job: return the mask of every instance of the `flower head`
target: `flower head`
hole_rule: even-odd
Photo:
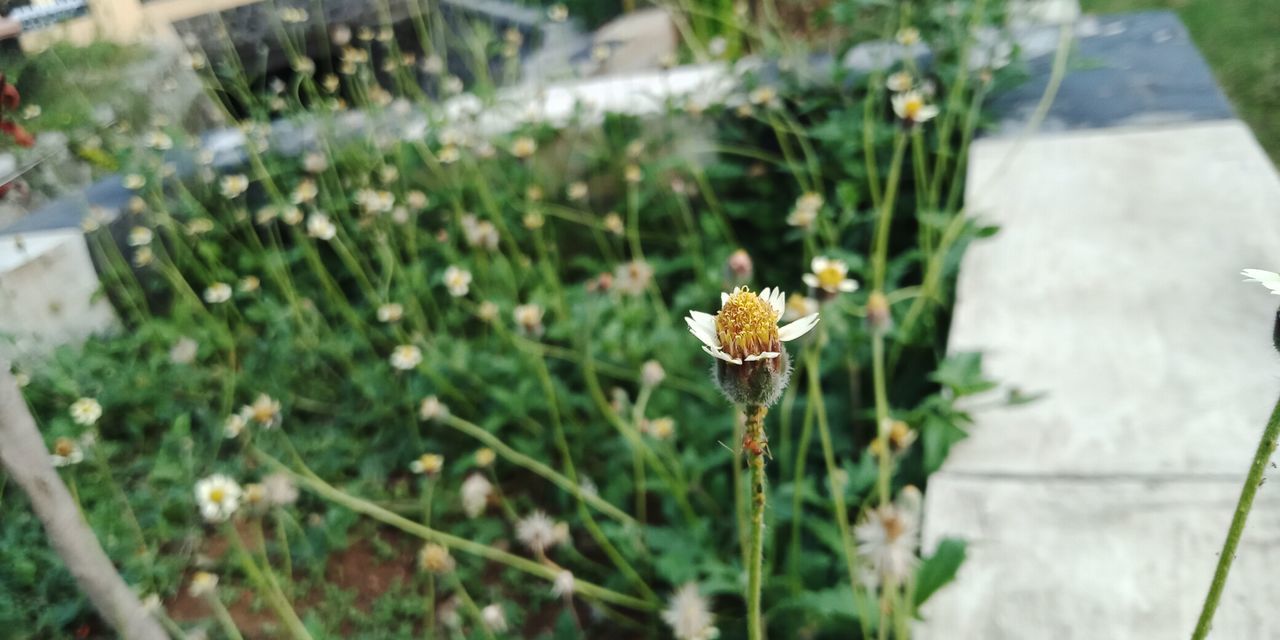
[[[446,574],[453,571],[456,563],[445,546],[434,543],[426,543],[419,553],[419,565],[424,570],[436,574]]]
[[[532,138],[525,136],[521,136],[514,140],[511,147],[511,154],[518,158],[524,159],[533,155],[537,149],[537,143]]]
[[[543,307],[533,303],[518,305],[514,310],[514,318],[517,325],[521,332],[527,335],[536,337],[541,336],[544,331],[542,320],[544,313]]]
[[[536,509],[527,516],[516,523],[516,535],[518,540],[535,553],[541,554],[558,544],[568,539],[568,529],[560,523],[557,523],[544,512]]]
[[[912,90],[895,94],[891,99],[892,106],[896,115],[905,122],[910,125],[922,123],[931,119],[938,115],[940,109],[935,105],[926,104],[922,93]]]
[[[569,11],[565,4],[561,3],[557,3],[548,8],[547,11],[548,18],[554,22],[562,22],[566,21],[569,15]]]
[[[654,273],[653,267],[644,260],[634,260],[620,265],[616,268],[613,282],[619,292],[625,295],[636,296],[643,295],[652,281]]]
[[[911,46],[920,42],[920,33],[918,29],[914,27],[905,27],[898,31],[895,38],[898,43],[905,46]]]
[[[280,425],[281,419],[281,403],[266,394],[259,394],[252,404],[243,406],[239,415],[244,423],[252,422],[265,429],[270,429]]]
[[[686,583],[673,594],[666,609],[661,613],[662,620],[669,625],[676,640],[710,640],[719,636],[719,631],[714,625],[714,619],[706,599],[699,591],[698,586],[693,583]]]
[[[207,522],[222,522],[227,520],[239,507],[243,492],[239,484],[224,474],[215,474],[197,482],[195,489],[195,495],[201,514]]]
[[[660,363],[656,360],[649,360],[642,365],[641,372],[641,381],[644,386],[650,387],[654,387],[661,383],[666,377],[665,371]]]
[[[231,286],[222,282],[215,282],[207,287],[204,291],[203,298],[207,304],[219,304],[227,302],[231,298],[232,292]]]
[[[149,245],[152,241],[153,237],[153,233],[148,227],[136,226],[131,229],[128,238],[128,242],[129,246],[138,247]]]
[[[396,369],[404,371],[415,369],[421,362],[423,358],[421,350],[416,345],[399,345],[393,351],[389,359],[392,366]]]
[[[419,418],[425,421],[429,421],[442,418],[448,414],[448,408],[441,402],[437,396],[432,395],[427,397],[422,400],[419,408]]]
[[[834,295],[841,292],[852,292],[858,290],[858,284],[855,280],[847,278],[848,266],[843,260],[831,259],[821,256],[816,256],[811,262],[812,272],[804,274],[803,281],[810,287],[830,295]]]
[[[297,485],[292,476],[284,472],[275,472],[263,478],[262,486],[266,496],[266,500],[269,505],[277,507],[283,507],[295,504],[299,496],[299,491]]]
[[[567,570],[562,570],[555,576],[552,586],[552,592],[553,596],[563,598],[571,596],[575,590],[575,579],[573,573]]]
[[[504,611],[500,604],[495,603],[484,607],[481,611],[481,619],[486,628],[495,633],[505,633],[508,629],[508,625]]]
[[[246,176],[239,174],[223,176],[220,182],[220,192],[226,198],[233,199],[243,194],[248,188],[249,182]]]
[[[54,467],[62,467],[77,464],[83,460],[83,453],[80,447],[75,441],[70,438],[64,437],[59,437],[54,444],[52,453],[50,457]]]
[[[900,584],[911,576],[917,562],[915,551],[919,541],[919,491],[909,486],[903,490],[896,504],[887,504],[869,511],[864,521],[855,527],[854,532],[858,554],[870,565],[875,578],[889,580]]]
[[[493,449],[486,447],[478,449],[475,454],[475,462],[477,466],[482,468],[490,466],[496,460],[496,455]]]
[[[818,313],[803,317],[780,328],[776,325],[784,310],[782,291],[766,288],[757,294],[744,287],[737,287],[730,293],[722,293],[722,307],[716,316],[693,310],[685,320],[690,330],[703,344],[703,350],[718,360],[714,372],[716,381],[727,398],[734,403],[767,406],[775,402],[786,384],[789,374],[789,362],[782,343],[801,337],[818,323]]]
[[[911,74],[906,71],[899,71],[888,76],[886,83],[886,87],[890,90],[896,93],[904,92],[910,90],[913,85],[913,79]]]
[[[460,495],[464,510],[470,518],[475,518],[482,514],[486,507],[493,488],[491,483],[481,473],[473,473],[463,482],[460,488]]]
[[[311,214],[307,220],[307,231],[308,235],[319,240],[328,241],[333,239],[336,235],[336,227],[326,214],[317,212]]]
[[[95,398],[80,398],[70,405],[69,412],[74,422],[84,426],[90,426],[96,423],[101,416],[103,411],[101,406]]]
[[[228,439],[233,439],[239,436],[247,425],[246,419],[241,414],[232,414],[226,418],[223,424],[223,429],[224,437]]]
[[[472,276],[470,272],[455,266],[450,265],[444,272],[444,282],[450,294],[454,297],[462,297],[467,295],[469,291],[469,286],[472,280]]]
[[[415,473],[429,475],[434,475],[440,472],[443,467],[444,459],[443,455],[432,453],[424,453],[410,464],[410,469]]]
[[[213,595],[219,580],[218,576],[212,573],[201,571],[197,571],[192,577],[188,589],[189,595],[195,598],[199,598]]]
[[[192,338],[183,336],[171,348],[168,353],[169,360],[175,364],[189,364],[193,362],[198,354],[199,343]]]
[[[395,323],[402,319],[404,310],[402,305],[398,303],[386,303],[378,307],[377,312],[377,317],[380,322],[387,323]]]
[[[789,225],[805,229],[811,228],[816,220],[824,204],[824,199],[819,193],[807,192],[798,198],[786,221]]]

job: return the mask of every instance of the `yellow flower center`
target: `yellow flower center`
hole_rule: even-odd
[[[56,454],[63,457],[68,457],[74,452],[74,443],[69,438],[61,437],[56,440],[54,448]]]
[[[911,97],[905,101],[904,110],[907,119],[915,119],[923,107],[924,105],[923,100],[918,97]]]
[[[832,264],[815,273],[821,287],[828,290],[836,290],[845,278],[845,273]]]
[[[743,287],[731,294],[716,317],[716,329],[721,348],[725,353],[735,358],[744,358],[767,351],[776,352],[780,350],[776,313],[770,304],[756,294]]]
[[[885,532],[886,540],[891,542],[896,540],[905,532],[906,524],[898,514],[890,510],[885,510],[882,514],[882,525]]]
[[[220,488],[214,488],[210,490],[208,497],[211,503],[220,504],[225,500],[226,496],[224,489]]]
[[[253,407],[252,416],[255,421],[261,424],[268,424],[275,418],[275,410],[272,405],[264,403],[259,403]]]

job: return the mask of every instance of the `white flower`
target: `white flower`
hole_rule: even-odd
[[[444,458],[441,454],[425,453],[410,463],[410,468],[414,473],[432,475],[436,474],[442,469],[444,462]]]
[[[323,213],[316,212],[311,214],[308,218],[307,223],[307,229],[308,235],[319,240],[328,241],[333,239],[336,234],[336,227],[332,221]]]
[[[674,419],[667,417],[661,417],[649,421],[644,430],[654,438],[660,440],[665,440],[674,435],[675,425]]]
[[[322,152],[314,151],[306,154],[303,159],[303,167],[306,172],[313,174],[322,173],[328,166],[328,161],[326,156]]]
[[[661,613],[662,620],[669,625],[676,640],[710,640],[719,636],[719,631],[714,625],[714,619],[706,599],[700,593],[696,583],[686,583],[673,594],[666,609]]]
[[[554,579],[552,586],[552,594],[556,597],[567,597],[572,595],[575,590],[575,579],[573,574],[567,570],[561,570]]]
[[[71,404],[69,408],[69,412],[74,422],[84,426],[90,426],[96,423],[101,416],[103,412],[101,405],[94,398],[80,398]]]
[[[175,364],[189,364],[194,361],[198,353],[199,343],[191,338],[183,336],[170,349],[168,355],[170,361]]]
[[[214,594],[218,581],[218,575],[198,570],[192,577],[188,590],[189,595],[194,598],[200,598]]]
[[[812,272],[804,274],[802,278],[805,284],[815,289],[820,289],[829,294],[835,294],[841,292],[852,292],[858,290],[858,284],[855,280],[847,278],[848,266],[843,260],[831,259],[821,256],[816,256],[811,262]]]
[[[603,226],[605,230],[616,235],[622,235],[626,229],[620,215],[614,212],[608,212],[603,219]]]
[[[786,221],[789,225],[807,229],[813,225],[824,204],[824,199],[819,193],[807,192],[798,198]]]
[[[731,293],[721,293],[722,307],[716,316],[693,310],[685,320],[690,330],[703,344],[703,350],[714,357],[736,365],[758,360],[776,358],[781,355],[782,343],[801,337],[813,328],[818,322],[817,312],[799,319],[779,328],[777,323],[784,311],[782,290],[765,288],[758,295],[744,287],[738,287]]]
[[[292,202],[299,205],[311,202],[318,194],[318,188],[316,182],[311,179],[302,179],[295,188],[292,194]]]
[[[398,303],[386,303],[378,307],[377,312],[377,317],[380,322],[387,323],[395,323],[402,319],[403,315],[403,306]]]
[[[122,183],[125,188],[132,190],[137,190],[142,188],[146,183],[145,177],[139,174],[128,174],[122,179]]]
[[[237,197],[245,192],[248,188],[249,182],[246,176],[239,174],[223,176],[220,182],[220,189],[221,193],[225,198],[232,199]]]
[[[450,294],[455,297],[462,297],[467,295],[472,277],[470,272],[451,265],[444,271],[444,282]]]
[[[536,553],[541,554],[567,539],[567,529],[554,521],[544,512],[536,509],[527,516],[516,522],[516,536],[520,542]]]
[[[239,436],[247,425],[246,419],[241,414],[232,414],[226,418],[223,424],[223,433],[225,438],[229,439],[233,439]]]
[[[820,307],[818,301],[814,299],[798,293],[793,293],[788,298],[786,304],[786,308],[783,315],[783,320],[788,321],[794,320],[811,314],[818,313]]]
[[[649,360],[642,365],[641,372],[641,381],[644,386],[653,387],[661,383],[666,377],[665,371],[660,363],[655,360]]]
[[[297,225],[299,223],[303,220],[303,212],[299,207],[293,206],[286,206],[281,209],[280,213],[280,217],[282,221],[291,226]]]
[[[400,345],[394,349],[390,358],[390,362],[393,367],[399,370],[405,371],[415,369],[422,361],[422,354],[420,349],[414,345]]]
[[[531,138],[526,136],[522,136],[515,139],[512,144],[511,149],[512,155],[518,158],[523,159],[530,157],[537,151],[537,143]]]
[[[771,106],[775,104],[777,100],[777,92],[773,87],[766,85],[757,88],[751,91],[748,96],[749,103],[752,105],[763,106]]]
[[[516,324],[522,333],[536,337],[541,336],[544,330],[542,323],[544,312],[543,308],[536,304],[531,303],[516,306],[513,313]]]
[[[568,8],[562,3],[557,3],[547,9],[547,14],[550,20],[558,23],[566,21],[569,15]]]
[[[1268,289],[1275,295],[1280,295],[1280,274],[1273,272],[1255,269],[1245,269],[1241,272],[1246,278],[1245,282],[1256,282],[1261,284]]]
[[[460,495],[464,510],[469,518],[475,518],[482,514],[486,507],[492,491],[492,485],[481,473],[473,473],[463,482],[460,488]]]
[[[566,196],[571,201],[581,201],[586,199],[589,195],[589,188],[587,183],[579,181],[573,183],[568,186]]]
[[[218,304],[227,302],[231,298],[232,292],[232,288],[228,284],[220,282],[216,282],[207,287],[203,294],[204,301],[210,304]]]
[[[922,123],[931,119],[939,114],[939,108],[934,105],[930,105],[925,102],[923,97],[918,91],[912,90],[896,94],[890,99],[895,113],[899,118],[910,124]]]
[[[483,608],[481,612],[481,616],[483,623],[491,632],[502,633],[508,631],[508,625],[504,611],[499,604],[494,603]]]
[[[299,496],[299,490],[291,475],[284,472],[275,472],[265,477],[262,482],[262,486],[266,495],[266,501],[273,506],[281,507],[290,505],[295,503]]]
[[[54,442],[53,451],[50,457],[54,467],[62,467],[77,464],[83,460],[83,452],[80,446],[74,440],[64,437],[60,437]]]
[[[899,44],[906,46],[911,46],[918,43],[920,40],[920,33],[918,29],[914,27],[907,27],[898,31],[895,38]]]
[[[466,240],[469,246],[481,248],[492,251],[496,249],[499,243],[499,236],[495,226],[491,222],[478,220],[474,214],[462,215],[461,222]]]
[[[903,492],[897,504],[887,504],[869,511],[865,520],[854,529],[858,555],[869,565],[875,577],[901,584],[911,576],[917,562],[915,552],[919,539],[918,490],[908,486]]]
[[[436,574],[446,574],[454,570],[456,563],[445,546],[435,543],[428,543],[419,551],[419,565],[424,570]]]
[[[195,489],[195,495],[201,514],[207,522],[224,522],[238,509],[243,492],[241,488],[234,480],[223,474],[215,474],[197,482]]]
[[[158,150],[168,150],[172,148],[172,141],[171,137],[161,131],[153,131],[147,135],[146,143],[148,147]]]
[[[250,275],[245,277],[239,281],[238,285],[241,292],[246,293],[251,293],[258,290],[261,284],[260,279],[255,276]]]
[[[363,211],[368,214],[388,213],[394,208],[395,202],[394,194],[384,190],[360,189],[356,194],[354,198],[356,203],[360,205]]]
[[[270,429],[279,425],[281,421],[281,403],[266,394],[259,394],[253,403],[242,407],[239,415],[245,423],[251,421],[266,429]]]
[[[913,85],[913,79],[910,73],[906,71],[899,71],[888,76],[886,83],[886,87],[893,92],[898,93],[909,91]]]
[[[429,421],[442,418],[448,414],[448,408],[439,400],[437,396],[432,395],[427,397],[422,400],[419,408],[419,417],[425,421]]]
[[[136,226],[131,229],[128,238],[128,242],[129,246],[138,247],[149,245],[152,241],[153,237],[153,233],[148,227]]]
[[[638,296],[644,293],[652,281],[654,273],[653,267],[643,260],[634,260],[618,266],[615,270],[614,284],[617,290],[625,295]]]

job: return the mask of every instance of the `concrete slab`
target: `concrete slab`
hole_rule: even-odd
[[[1280,385],[1280,364],[1270,342],[1276,299],[1240,282],[1242,267],[1276,268],[1280,259],[1280,178],[1246,126],[1236,120],[1165,128],[1099,131],[1035,137],[1023,143],[1015,139],[984,139],[971,149],[967,202],[971,211],[1003,228],[995,239],[971,247],[960,271],[950,350],[984,350],[989,371],[995,378],[1049,393],[1044,400],[1019,409],[979,414],[974,437],[957,444],[944,469],[955,472],[1043,475],[1235,474],[1246,467]]]
[[[926,549],[946,535],[968,539],[968,555],[955,584],[938,592],[923,608],[924,619],[915,636],[921,640],[1050,638],[1058,640],[1188,638],[1193,628],[1243,479],[1242,474],[1218,479],[971,476],[945,472],[933,476],[926,501]],[[1274,569],[1280,561],[1280,492],[1267,485],[1259,494],[1210,637],[1233,640],[1261,640],[1280,637],[1280,617],[1273,611],[1280,592]]]
[[[117,321],[111,306],[105,299],[95,298],[99,283],[84,236],[78,228],[0,236],[0,337],[0,355],[8,358],[37,356],[63,344],[80,341],[95,333],[117,327]]]

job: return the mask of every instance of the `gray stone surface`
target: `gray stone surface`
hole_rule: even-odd
[[[1035,137],[1020,145],[1017,139],[984,139],[971,149],[967,202],[970,210],[1002,228],[997,238],[971,247],[960,271],[950,350],[985,350],[991,374],[1048,396],[1027,407],[981,415],[978,435],[955,447],[946,468],[952,471],[1031,474],[1233,474],[1246,466],[1276,392],[1280,364],[1269,342],[1277,299],[1258,286],[1241,284],[1241,267],[1280,268],[1280,178],[1246,126],[1237,120],[1138,130],[1106,130]]]
[[[1074,24],[1074,47],[1066,76],[1040,130],[1047,131],[1138,125],[1166,124],[1196,120],[1220,120],[1234,117],[1233,111],[1183,25],[1174,14],[1163,10],[1110,16],[1087,16]],[[1059,27],[1039,27],[1018,32],[1017,39],[1024,53],[1032,79],[997,96],[989,105],[1000,122],[995,132],[1009,134],[1021,132],[1049,83],[1049,73],[1059,41]]]
[[[0,357],[23,358],[43,354],[62,344],[80,341],[97,332],[111,329],[117,325],[113,310],[105,299],[95,297],[99,284],[84,237],[78,228],[9,235],[0,238]]]
[[[977,476],[945,472],[933,476],[926,503],[926,548],[931,548],[945,535],[968,539],[968,558],[954,584],[937,593],[922,610],[926,622],[917,629],[917,640],[981,639],[1123,640],[1188,638],[1193,627],[1239,492],[1243,473],[1218,480],[1199,477],[1141,479]],[[1280,615],[1273,610],[1280,598],[1280,583],[1274,569],[1280,562],[1280,492],[1268,484],[1261,490],[1224,594],[1211,637],[1223,640],[1264,640],[1280,637]]]

